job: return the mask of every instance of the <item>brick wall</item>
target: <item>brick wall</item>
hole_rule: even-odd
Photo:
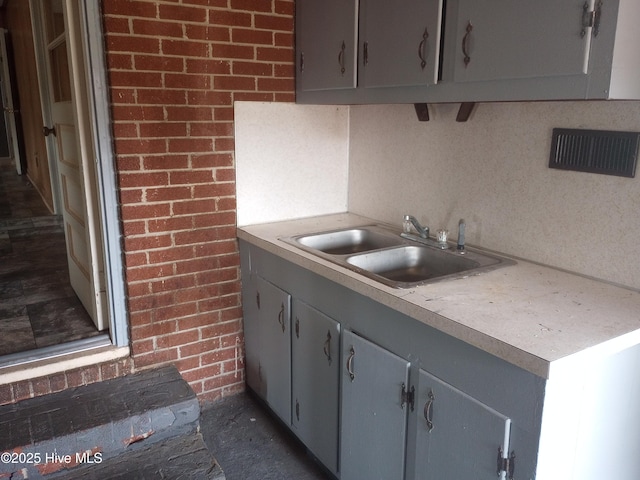
[[[294,0],[102,0],[118,178],[123,224],[127,290],[130,316],[132,357],[0,386],[0,405],[121,376],[142,368],[174,363],[202,401],[213,400],[244,389],[242,318],[238,254],[235,236],[235,187],[233,107],[234,100],[273,101],[294,101]]]
[[[233,106],[234,100],[294,101],[293,0],[103,0],[115,143],[122,209],[127,289],[129,304],[133,358],[135,369],[173,362],[201,399],[210,400],[244,388],[242,318],[240,299],[239,262],[235,233],[235,192]]]

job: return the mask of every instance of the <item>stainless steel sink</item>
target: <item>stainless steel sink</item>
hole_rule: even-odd
[[[479,263],[465,256],[445,253],[432,247],[422,246],[403,246],[347,257],[346,262],[358,268],[393,282],[402,284],[415,283],[474,269],[480,267]]]
[[[516,263],[512,260],[485,253],[472,248],[466,248],[464,255],[452,248],[444,249],[418,243],[402,236],[389,227],[378,225],[368,225],[359,227],[288,237],[281,240],[367,277],[394,288],[408,288],[428,283],[480,274],[501,267]]]
[[[295,238],[298,243],[309,248],[328,254],[337,255],[346,255],[351,254],[398,245],[398,239],[388,234],[382,234],[373,229],[375,227],[364,227],[302,236]]]

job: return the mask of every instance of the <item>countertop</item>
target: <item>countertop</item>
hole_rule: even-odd
[[[574,361],[588,364],[640,343],[640,292],[518,259],[515,265],[460,279],[442,281],[407,289],[391,288],[307,252],[281,240],[285,237],[362,225],[379,224],[376,220],[349,213],[343,213],[281,222],[238,227],[238,237],[300,266],[308,269],[374,300],[544,378],[552,378],[554,367]]]

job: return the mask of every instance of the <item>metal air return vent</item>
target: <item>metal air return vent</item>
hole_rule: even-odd
[[[640,133],[634,132],[566,129],[554,128],[549,163],[549,167],[553,168],[627,177],[634,178],[637,161]]]

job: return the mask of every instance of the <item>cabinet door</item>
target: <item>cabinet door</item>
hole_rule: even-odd
[[[243,324],[245,347],[245,368],[246,382],[249,387],[257,393],[261,391],[260,370],[261,370],[259,354],[260,350],[260,321],[259,321],[257,275],[251,273],[248,267],[243,267],[242,290]]]
[[[504,458],[509,450],[508,441],[511,423],[508,418],[437,378],[420,369],[418,387],[415,400],[415,411],[411,417],[417,424],[415,479],[429,479],[434,478],[488,480],[506,477],[497,475],[497,461],[499,448],[503,453]]]
[[[294,299],[292,305],[292,425],[294,431],[316,457],[333,473],[337,474],[339,407],[339,372],[340,358],[339,354],[340,326],[337,322],[299,300]]]
[[[447,18],[448,24],[447,37],[449,38],[444,55],[445,61],[453,61],[453,81],[458,82],[586,74],[591,38],[591,28],[587,28],[583,36],[582,18],[585,0],[538,0],[534,1],[514,0],[453,0],[448,3]]]
[[[344,331],[341,372],[341,435],[340,460],[341,480],[375,480],[404,479],[405,440],[406,434],[406,406],[402,401],[402,386],[408,384],[408,375],[409,363],[405,360],[349,331]]]
[[[441,31],[442,0],[405,0],[401,2],[393,2],[386,0],[363,0],[361,4],[359,41],[360,45],[359,85],[366,87],[407,86],[429,85],[437,82]]]
[[[290,368],[291,362],[290,311],[290,295],[260,277],[257,277],[257,295],[256,299],[258,311],[259,332],[258,345],[258,369],[259,385],[256,391],[267,403],[276,414],[288,425],[291,421],[291,373]]]
[[[356,54],[358,6],[357,0],[296,0],[296,70],[297,88],[302,91],[325,90],[348,88],[356,88]]]

